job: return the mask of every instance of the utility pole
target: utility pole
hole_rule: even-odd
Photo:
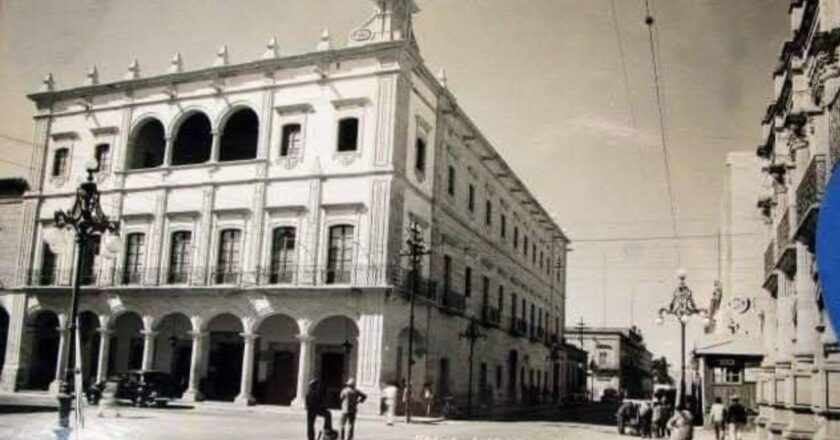
[[[426,248],[421,227],[416,222],[412,222],[409,227],[409,237],[406,241],[408,251],[404,256],[410,257],[411,270],[409,332],[408,351],[407,380],[405,393],[406,399],[406,423],[411,423],[412,407],[412,369],[414,362],[414,348],[415,306],[417,293],[420,286],[420,274],[423,256],[430,254],[430,251]]]

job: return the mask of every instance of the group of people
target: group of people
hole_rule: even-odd
[[[339,437],[339,433],[332,428],[332,417],[327,407],[326,390],[318,379],[314,379],[310,381],[305,400],[307,419],[307,440],[316,440],[315,427],[316,421],[319,416],[323,418],[323,435],[318,435],[317,440],[335,440]],[[357,389],[355,385],[355,380],[351,378],[346,383],[340,394],[341,409],[340,426],[340,435],[341,440],[352,440],[354,435],[358,404],[363,402],[368,398],[365,394]]]
[[[647,438],[662,438],[669,434],[668,424],[675,414],[671,406],[666,401],[657,399],[637,401],[625,400],[620,406],[616,415],[618,429],[619,433],[623,435],[627,433],[636,435]]]
[[[723,404],[721,398],[717,397],[711,407],[709,413],[709,418],[715,433],[716,440],[722,440],[726,438],[728,428],[731,428],[732,440],[740,440],[748,420],[746,408],[741,404],[738,396],[734,396],[730,398],[731,403],[728,407]]]

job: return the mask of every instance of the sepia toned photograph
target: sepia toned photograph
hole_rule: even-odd
[[[632,437],[681,440],[840,440],[840,223],[840,64],[840,0],[0,0],[0,439],[17,440],[617,440]]]

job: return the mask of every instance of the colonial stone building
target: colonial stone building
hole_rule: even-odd
[[[13,290],[15,286],[15,272],[17,257],[19,253],[21,218],[24,192],[28,189],[27,182],[21,178],[0,179],[0,390],[13,390],[15,378],[14,373],[17,368],[16,362],[17,358],[7,354],[16,351],[20,348],[14,344],[19,339],[17,336],[23,327],[25,296]]]
[[[646,347],[641,332],[635,327],[626,328],[614,327],[576,327],[566,329],[568,343],[584,350],[588,355],[586,366],[587,370],[587,386],[592,399],[599,400],[617,397],[622,394],[629,398],[641,398],[650,397],[653,391],[652,354]]]
[[[757,421],[763,438],[840,439],[840,351],[836,333],[828,322],[819,283],[819,269],[814,256],[816,220],[826,179],[840,158],[840,65],[838,61],[840,38],[840,0],[799,0],[790,2],[791,32],[789,40],[783,45],[778,67],[773,73],[775,94],[763,120],[764,140],[756,153],[766,161],[764,169],[772,185],[758,203],[767,220],[769,238],[764,256],[765,268],[764,287],[774,306],[765,311],[760,323],[765,351],[757,386],[760,414]]]
[[[443,75],[434,75],[421,59],[410,22],[418,7],[410,0],[379,0],[371,17],[351,33],[347,47],[335,48],[326,30],[312,52],[283,56],[272,38],[260,59],[233,65],[224,46],[211,66],[192,69],[177,54],[164,74],[148,74],[134,60],[122,80],[105,82],[92,68],[86,85],[59,90],[48,76],[43,90],[30,96],[37,106],[32,190],[25,194],[22,248],[18,259],[17,288],[25,294],[25,325],[11,357],[17,389],[55,389],[55,374],[67,360],[66,324],[73,249],[56,250],[45,244],[56,209],[67,209],[89,158],[98,160],[97,178],[106,214],[120,221],[124,250],[111,255],[104,236],[84,258],[80,324],[84,374],[91,381],[136,368],[168,371],[182,383],[185,399],[231,400],[244,404],[298,405],[309,378],[321,378],[334,398],[346,377],[355,377],[361,390],[373,396],[365,410],[377,412],[381,386],[406,379],[408,362],[409,260],[405,255],[409,226],[417,224],[430,252],[422,260],[416,315],[413,378],[415,391],[426,383],[440,395],[466,396],[469,342],[459,337],[473,317],[481,322],[487,338],[476,341],[473,400],[488,410],[561,397],[566,392],[563,341],[567,238],[456,102]]]

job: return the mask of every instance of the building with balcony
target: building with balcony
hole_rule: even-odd
[[[377,412],[381,386],[404,381],[411,361],[414,390],[427,383],[441,396],[466,397],[469,343],[459,337],[473,317],[481,321],[487,338],[477,342],[475,394],[491,409],[563,397],[566,358],[562,348],[568,239],[458,104],[443,75],[434,75],[421,58],[410,21],[419,8],[410,0],[379,0],[371,17],[351,33],[347,47],[336,48],[326,30],[312,53],[281,55],[273,38],[260,59],[232,65],[226,46],[220,49],[212,66],[190,70],[177,54],[164,74],[147,74],[135,60],[122,80],[106,82],[92,69],[84,86],[58,90],[49,75],[40,91],[29,96],[36,105],[32,190],[25,194],[23,228],[16,286],[25,296],[25,328],[15,352],[16,389],[56,389],[55,372],[68,362],[66,325],[73,249],[56,250],[45,244],[56,209],[68,209],[87,160],[97,159],[96,176],[106,214],[120,221],[124,250],[114,255],[97,241],[82,260],[81,337],[83,373],[89,382],[137,367],[170,372],[182,385],[185,399],[231,400],[243,404],[299,405],[309,378],[321,378],[334,400],[344,379],[355,376],[359,388],[372,397],[363,411]],[[410,226],[418,228],[429,250],[416,273],[405,255]],[[416,327],[409,332],[409,296],[416,295]],[[408,355],[408,337],[413,334],[414,352]]]
[[[837,337],[826,316],[814,252],[816,221],[827,173],[834,169],[840,155],[840,105],[837,100],[840,87],[838,55],[840,47],[840,3],[836,0],[799,0],[790,2],[791,37],[782,47],[778,67],[773,73],[775,95],[762,122],[763,140],[756,154],[765,161],[763,168],[773,186],[758,202],[768,224],[764,266],[764,291],[771,305],[761,318],[764,354],[757,383],[757,400],[761,411],[757,421],[763,438],[840,439],[840,348]]]
[[[610,398],[622,395],[629,398],[646,398],[651,396],[653,391],[652,354],[646,347],[640,330],[635,327],[626,328],[610,327],[576,327],[567,329],[567,343],[582,349],[588,354],[586,362],[588,392],[593,400],[599,401],[603,398]]]

